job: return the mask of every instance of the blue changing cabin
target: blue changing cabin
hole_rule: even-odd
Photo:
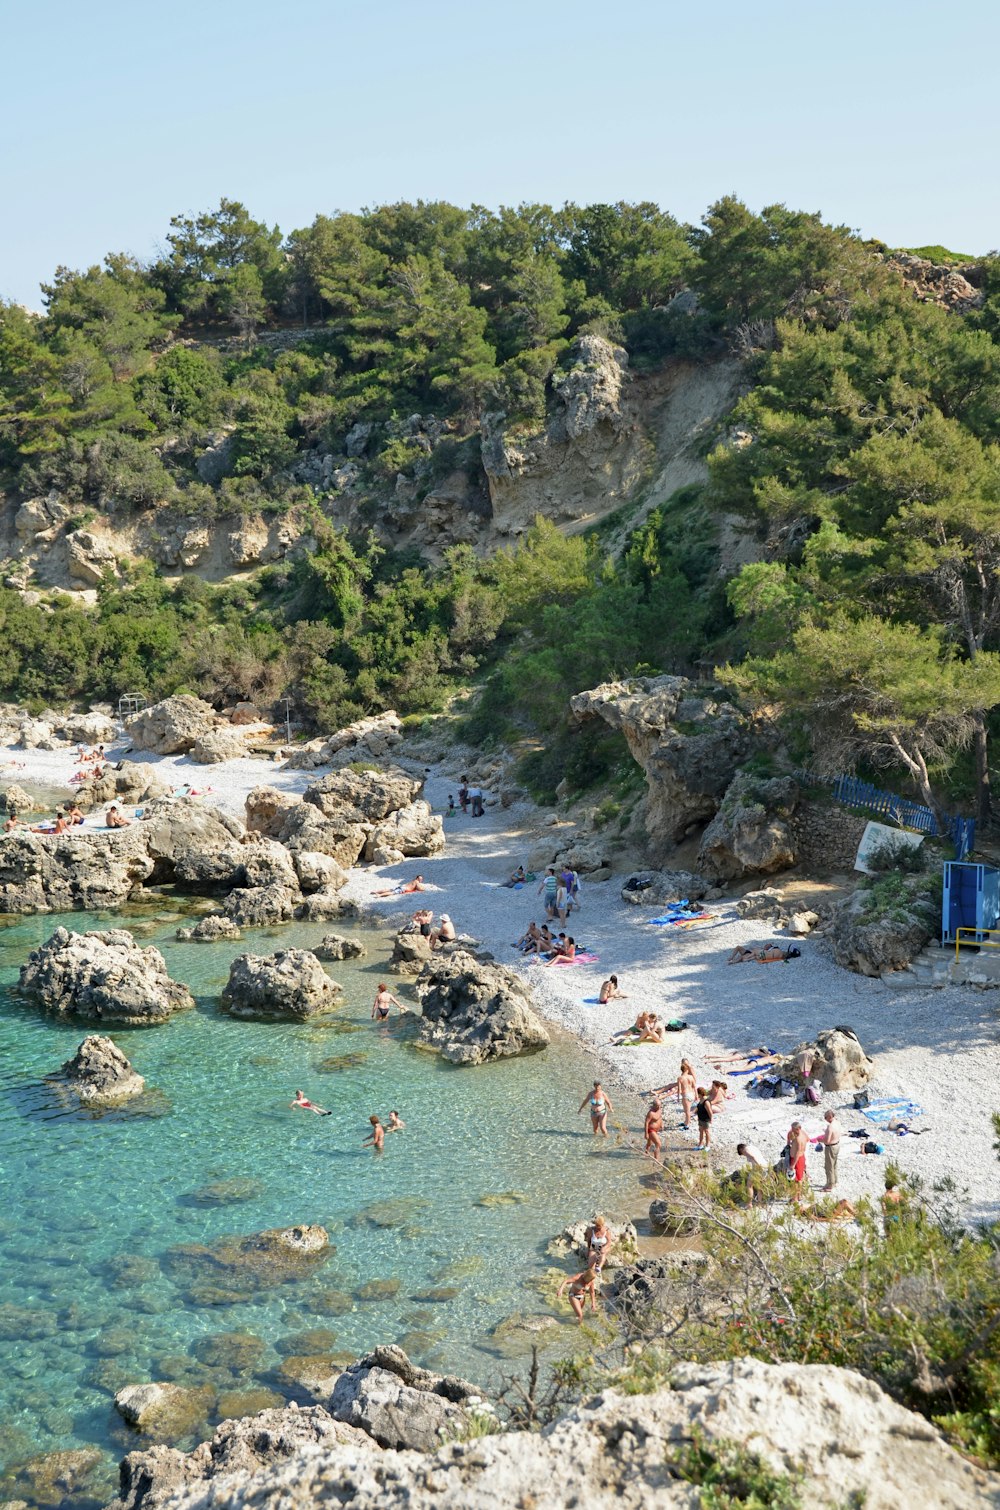
[[[1000,920],[1000,869],[983,864],[964,862],[946,862],[944,866],[942,908],[942,938],[945,943],[955,942],[957,928],[972,928],[982,932],[995,928]],[[977,941],[975,934],[962,934],[962,942],[973,944]]]

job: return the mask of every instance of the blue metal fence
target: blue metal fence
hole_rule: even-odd
[[[848,806],[859,807],[893,823],[923,832],[933,837],[942,836],[950,837],[955,845],[955,861],[965,860],[972,850],[975,842],[975,819],[955,817],[946,820],[943,830],[932,809],[895,794],[881,790],[872,784],[847,775],[830,778],[819,777],[810,772],[802,772],[803,779],[830,785],[834,798]]]

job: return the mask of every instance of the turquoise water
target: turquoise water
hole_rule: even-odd
[[[112,1393],[126,1383],[162,1378],[227,1390],[261,1387],[295,1398],[297,1389],[280,1372],[283,1353],[354,1357],[378,1341],[401,1341],[416,1358],[488,1382],[501,1367],[490,1329],[513,1312],[545,1309],[530,1283],[546,1270],[545,1242],[567,1222],[602,1208],[626,1215],[639,1207],[638,1161],[612,1143],[595,1144],[577,1107],[593,1077],[593,1062],[568,1040],[527,1058],[461,1071],[412,1046],[412,1023],[371,1024],[370,1004],[387,955],[385,938],[369,928],[337,927],[365,941],[369,957],[328,966],[345,987],[344,1006],[311,1025],[236,1022],[219,1013],[215,1002],[236,953],[317,944],[329,925],[314,924],[248,932],[241,943],[193,944],[175,941],[179,905],[169,898],[143,913],[22,919],[0,931],[0,1461],[0,1496],[79,1505],[103,1501],[115,1458],[138,1443],[113,1412]],[[152,1090],[139,1110],[90,1115],[67,1109],[44,1079],[72,1054],[90,1025],[56,1023],[9,991],[27,954],[60,924],[79,929],[125,925],[162,950],[172,976],[190,985],[198,1007],[156,1028],[111,1031]],[[232,1282],[209,1266],[180,1263],[172,1248],[304,1222],[325,1224],[337,1252],[306,1278],[233,1296]],[[90,1446],[104,1454],[95,1474],[69,1493],[12,1475],[32,1455]],[[385,1117],[394,1106],[408,1124],[379,1157],[361,1147],[370,1111]],[[235,1331],[262,1339],[253,1365],[202,1339]],[[335,1114],[324,1118],[288,1107],[297,1087]],[[375,1279],[397,1290],[382,1299],[358,1299],[355,1292]],[[520,1199],[504,1206],[477,1205],[484,1197],[515,1190]]]

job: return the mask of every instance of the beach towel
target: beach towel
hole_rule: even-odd
[[[586,997],[580,999],[582,1004],[590,1006],[595,1005],[601,1005],[600,998],[598,997]]]
[[[681,907],[668,907],[667,911],[659,916],[647,921],[654,926],[675,926],[681,924],[709,920],[714,916],[704,910],[695,912]]]
[[[863,1115],[877,1126],[887,1129],[891,1121],[907,1122],[925,1115],[923,1108],[917,1103],[905,1097],[898,1098],[883,1098],[871,1102],[863,1111]]]
[[[599,957],[594,954],[583,952],[578,952],[572,960],[561,955],[551,962],[555,965],[562,965],[569,966],[584,963],[599,963]]]

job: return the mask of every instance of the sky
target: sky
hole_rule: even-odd
[[[222,197],[243,201],[254,216],[289,232],[323,214],[406,199],[447,199],[462,205],[651,200],[694,224],[715,199],[734,191],[755,210],[779,201],[899,246],[942,245],[974,255],[1000,246],[998,59],[1000,4],[979,0],[949,9],[936,0],[699,0],[505,0],[487,5],[475,0],[171,0],[166,6],[105,0],[0,0],[4,77],[0,98],[0,297],[41,308],[40,286],[59,265],[82,269],[114,250],[150,260],[164,244],[171,216],[214,208]]]

